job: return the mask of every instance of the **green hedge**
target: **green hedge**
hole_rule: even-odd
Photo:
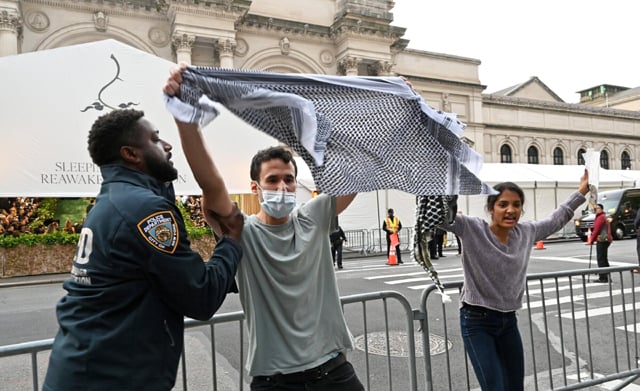
[[[0,236],[0,247],[14,247],[20,245],[33,246],[31,245],[42,244],[50,245],[57,244],[72,244],[74,245],[78,242],[79,234],[70,234],[63,231],[60,231],[48,234],[34,234],[28,233],[17,236]]]
[[[63,231],[59,231],[49,234],[33,234],[29,233],[16,236],[0,236],[0,247],[15,247],[21,245],[31,246],[38,244],[52,245],[57,244],[71,244],[75,245],[79,239],[79,233],[70,234]],[[188,214],[181,203],[177,203],[178,207],[183,215],[187,232],[190,239],[198,239],[204,236],[212,236],[212,231],[208,226],[204,227],[196,227],[190,219]],[[51,206],[55,208],[55,203],[52,205],[48,205],[47,209],[50,210]]]

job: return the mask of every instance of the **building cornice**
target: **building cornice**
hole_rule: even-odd
[[[392,46],[403,37],[407,28],[398,27],[374,20],[345,16],[335,21],[330,28],[330,34],[336,41],[348,37],[353,37],[374,39],[379,41],[381,39],[386,41]]]
[[[330,38],[330,31],[329,27],[318,25],[263,16],[259,15],[247,14],[236,22],[236,29],[240,32],[271,32],[275,35],[282,35],[283,33],[289,35],[296,35],[302,38],[312,38],[326,40]]]
[[[411,78],[412,81],[419,81],[427,83],[438,84],[449,86],[453,85],[468,88],[470,87],[476,89],[484,90],[485,86],[477,83],[457,81],[449,79],[433,78],[414,75],[406,73],[397,73],[400,75]]]
[[[473,65],[481,65],[481,60],[473,58],[465,57],[442,53],[413,49],[409,48],[402,51],[407,54],[415,54],[421,56],[427,55],[427,57],[432,58],[448,60],[454,60],[457,62],[465,62],[469,63]]]
[[[640,119],[640,112],[636,111],[598,107],[573,103],[568,103],[554,102],[516,97],[507,97],[499,95],[486,94],[482,94],[482,99],[483,105],[497,105],[526,108],[535,110],[556,111],[567,113],[606,116],[628,119]]]
[[[110,16],[121,16],[157,20],[166,20],[166,9],[161,7],[155,8],[145,7],[138,4],[118,2],[106,1],[99,3],[88,0],[84,1],[60,0],[22,0],[21,3],[31,5],[39,5],[63,9],[94,13],[101,11],[106,13]]]
[[[640,135],[627,135],[621,136],[610,132],[594,130],[577,130],[562,128],[551,128],[547,127],[543,128],[534,126],[514,125],[508,125],[496,123],[484,123],[484,127],[491,129],[492,135],[497,136],[502,136],[502,134],[495,134],[495,131],[503,131],[507,137],[513,138],[532,137],[530,136],[526,136],[534,133],[547,134],[551,134],[555,138],[566,140],[572,136],[575,136],[576,140],[592,140],[601,136],[601,138],[616,138],[623,137],[625,143],[629,140],[640,140]],[[558,137],[561,133],[562,137]]]
[[[242,0],[220,1],[210,1],[189,0],[185,1],[170,1],[166,3],[168,7],[167,15],[170,20],[173,20],[176,14],[179,13],[208,17],[221,18],[236,21],[247,13],[250,7],[251,1]]]

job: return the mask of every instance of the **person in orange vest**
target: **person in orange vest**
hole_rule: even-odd
[[[388,209],[388,214],[383,223],[382,229],[386,232],[387,250],[387,257],[388,259],[391,245],[391,235],[400,231],[402,227],[402,225],[398,217],[394,215],[394,209]],[[400,248],[399,242],[395,247],[398,264],[402,264]]]

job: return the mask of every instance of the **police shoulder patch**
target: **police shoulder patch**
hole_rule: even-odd
[[[139,231],[147,242],[153,247],[158,250],[166,253],[173,254],[177,247],[179,236],[177,221],[171,211],[166,210],[154,213],[141,220],[137,225]]]

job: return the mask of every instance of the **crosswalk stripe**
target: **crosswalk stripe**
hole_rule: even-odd
[[[393,274],[380,275],[376,276],[365,277],[366,280],[373,280],[393,278],[399,277],[403,277],[421,275],[426,276],[426,273],[423,269],[422,271],[412,272],[409,273]],[[438,275],[442,278],[447,277],[452,278],[444,273],[447,273],[457,271],[461,271],[461,268],[453,268],[451,269],[444,269],[438,270]],[[458,277],[463,275],[459,274]]]
[[[621,330],[626,331],[640,333],[640,323],[636,323],[635,325],[633,324],[629,324],[625,326],[619,326],[615,328]]]
[[[616,305],[612,308],[609,306],[601,307],[588,310],[588,314],[589,318],[596,316],[607,315],[611,314],[611,310],[613,310],[613,313],[617,313],[625,311],[632,311],[634,308],[633,304],[627,304],[623,307],[622,305]],[[586,318],[587,314],[583,311],[577,311],[574,313],[575,319],[582,319]],[[573,318],[570,312],[561,314],[561,317],[566,318]],[[635,306],[636,310],[639,307]]]
[[[613,380],[608,382],[597,385],[600,388],[608,390],[616,390],[620,388],[618,387],[624,383],[619,380]],[[624,389],[626,391],[640,391],[640,386],[639,386],[632,383],[625,386]],[[568,374],[566,379],[578,380],[578,374]],[[593,375],[594,379],[605,377],[602,374],[596,373],[594,371]],[[581,376],[582,380],[586,380],[591,379],[589,375],[585,373]]]
[[[530,308],[537,308],[542,307],[544,301],[544,306],[554,306],[558,301],[562,304],[567,303],[572,301],[577,302],[583,301],[586,297],[583,295],[574,295],[573,297],[569,296],[564,296],[559,299],[553,298],[546,300],[542,301],[536,301],[530,302]],[[605,298],[609,297],[609,290],[604,290],[606,291],[601,291],[587,294],[587,300],[594,299]],[[613,296],[618,296],[622,293],[618,290],[614,290],[611,294]],[[633,289],[629,288],[624,290],[624,294],[629,294],[633,292]],[[636,293],[640,292],[639,288],[635,288]],[[526,305],[526,302],[522,304]]]

